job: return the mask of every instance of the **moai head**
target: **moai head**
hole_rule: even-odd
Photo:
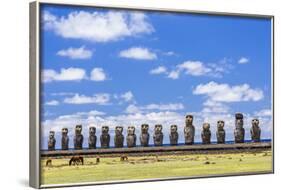
[[[210,124],[208,123],[203,123],[203,130],[205,131],[209,131],[210,129]]]
[[[129,126],[127,132],[128,135],[134,135],[135,133],[135,127],[133,126]]]
[[[54,139],[55,133],[54,131],[50,131],[49,134],[49,139]]]
[[[54,131],[50,131],[49,134],[48,146],[48,150],[54,150],[55,148],[55,142],[56,144],[55,136],[55,132]]]
[[[62,128],[62,135],[66,136],[68,133],[68,129],[66,128]]]
[[[102,134],[108,134],[109,130],[109,127],[107,126],[102,126]]]
[[[76,125],[75,129],[75,133],[76,135],[80,135],[82,132],[82,125]]]
[[[149,125],[147,124],[142,124],[141,127],[141,132],[144,133],[148,133]]]
[[[186,125],[192,125],[193,123],[193,116],[191,115],[186,115],[186,121],[185,119]]]
[[[158,124],[156,125],[155,126],[155,130],[154,128],[155,132],[156,133],[161,133],[162,131],[162,125]]]
[[[170,129],[171,133],[173,133],[177,132],[177,125],[171,125]]]
[[[91,135],[95,135],[96,131],[96,128],[94,127],[89,127],[89,134]]]
[[[255,119],[252,120],[252,126],[255,127],[259,127],[259,120],[255,118]]]
[[[238,128],[242,128],[243,126],[243,114],[241,113],[236,113],[235,116],[236,120],[235,118],[235,126]]]
[[[121,126],[116,126],[115,130],[115,134],[118,135],[122,135],[123,129],[123,127]]]
[[[218,121],[217,122],[217,126],[218,130],[223,130],[225,122],[224,124],[224,121],[220,120]]]

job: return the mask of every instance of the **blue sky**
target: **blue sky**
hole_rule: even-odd
[[[171,124],[178,124],[180,136],[179,140],[183,141],[184,116],[188,113],[194,114],[194,123],[196,127],[196,141],[201,141],[200,136],[203,122],[211,122],[212,134],[212,140],[215,140],[216,121],[222,119],[226,121],[227,140],[233,140],[234,112],[243,112],[245,117],[246,138],[249,138],[250,119],[257,117],[261,120],[262,134],[263,138],[270,138],[272,126],[271,109],[271,19],[175,13],[145,12],[91,8],[87,7],[44,5],[41,8],[41,35],[42,109],[43,147],[45,147],[49,130],[55,130],[59,142],[61,127],[68,127],[70,131],[69,136],[73,137],[73,130],[76,124],[82,124],[86,147],[89,126],[96,126],[99,137],[101,125],[109,125],[113,136],[115,126],[120,125],[124,126],[135,125],[139,134],[140,123],[149,123],[151,135],[154,127],[157,122],[163,124],[165,134],[164,141],[168,142],[168,132]]]

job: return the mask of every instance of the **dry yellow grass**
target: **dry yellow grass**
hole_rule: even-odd
[[[120,157],[110,158],[101,158],[99,164],[96,164],[96,158],[84,158],[85,165],[81,166],[68,166],[69,159],[52,159],[52,166],[45,166],[46,160],[42,160],[42,184],[59,184],[72,183],[91,182],[125,180],[132,180],[156,178],[186,177],[199,176],[242,173],[255,172],[270,172],[272,169],[272,154],[269,150],[257,153],[237,153],[215,154],[203,154],[159,156],[157,158],[154,156],[129,157],[128,161],[120,161]]]

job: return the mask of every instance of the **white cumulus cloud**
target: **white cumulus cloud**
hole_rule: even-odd
[[[168,56],[172,56],[176,55],[176,53],[172,51],[167,51],[169,52],[164,52],[164,55]]]
[[[224,113],[229,113],[230,109],[227,105],[221,102],[219,102],[212,100],[209,99],[203,103],[203,107],[204,106],[202,110],[202,113],[208,113],[212,114],[217,113],[218,115],[218,113],[222,114],[222,113],[226,114]]]
[[[127,13],[126,11],[95,12],[79,11],[75,11],[70,13],[66,16],[57,16],[49,12],[44,12],[43,15],[42,20],[44,24],[44,28],[54,31],[56,34],[65,38],[80,39],[92,41],[97,42],[103,42],[116,41],[122,39],[126,37],[135,36],[142,34],[151,34],[154,30],[153,26],[149,23],[146,15],[140,12]]]
[[[128,105],[125,111],[127,113],[140,113],[141,111],[139,107],[133,104],[129,104],[131,105]]]
[[[170,72],[167,76],[167,78],[169,78],[174,79],[174,80],[179,78],[180,74],[180,71],[178,70],[174,70]]]
[[[68,96],[75,95],[75,93],[71,92],[56,92],[54,93],[49,94],[52,96]]]
[[[245,64],[249,62],[249,59],[245,57],[241,57],[238,61],[239,64]]]
[[[144,107],[144,109],[149,110],[169,110],[171,111],[180,110],[184,109],[184,105],[180,103],[170,103],[168,104],[149,104]]]
[[[262,109],[262,110],[255,112],[255,116],[256,115],[261,117],[272,116],[272,110],[270,109]]]
[[[105,105],[109,103],[110,99],[110,95],[106,93],[98,93],[100,94],[95,94],[92,96],[88,96],[84,95],[76,94],[72,97],[68,97],[64,99],[64,103],[71,104],[92,104]]]
[[[107,79],[107,78],[106,74],[102,68],[95,68],[91,71],[91,75],[90,79],[94,81],[103,81]]]
[[[59,105],[59,101],[55,100],[52,100],[45,103],[45,104],[49,106],[55,106]]]
[[[167,71],[166,67],[162,66],[158,66],[160,67],[155,68],[151,70],[150,69],[150,74],[160,74],[168,72]]]
[[[210,73],[211,71],[212,73],[212,69],[207,67],[208,66],[205,66],[202,62],[198,61],[187,61],[181,64],[177,65],[177,68],[184,71],[186,74],[196,76],[206,75]]]
[[[222,59],[224,60],[217,62],[219,63],[207,63],[207,64],[200,61],[191,61],[189,60],[177,65],[172,69],[168,70],[170,69],[165,68],[165,71],[162,67],[161,69],[160,67],[150,71],[150,75],[153,70],[155,74],[162,74],[166,75],[167,78],[174,79],[172,80],[179,79],[183,74],[196,77],[203,76],[219,78],[223,76],[224,73],[228,73],[231,68],[232,70],[233,66],[227,63],[228,59]]]
[[[260,89],[254,89],[249,86],[251,85],[246,84],[231,86],[230,85],[225,83],[219,84],[213,81],[210,82],[205,84],[201,84],[197,86],[196,87],[193,91],[193,94],[200,95],[204,95],[208,97],[211,100],[218,102],[231,102],[250,101],[258,101],[264,98],[263,91]]]
[[[87,49],[83,46],[82,46],[78,48],[69,47],[68,49],[64,49],[57,52],[57,55],[65,57],[68,57],[72,59],[88,59],[92,57],[92,51]]]
[[[120,95],[120,96],[124,101],[128,102],[133,100],[134,98],[134,96],[132,92],[130,91],[126,92],[125,93]]]
[[[180,103],[176,103],[160,104],[155,104],[154,103],[150,104],[141,106],[138,106],[134,104],[129,105],[126,109],[125,112],[128,113],[138,113],[145,112],[153,110],[168,111],[173,111],[182,110],[184,109],[184,105]]]
[[[41,78],[43,82],[60,81],[79,81],[86,78],[86,72],[84,69],[78,68],[74,68],[70,67],[72,68],[66,68],[68,69],[63,68],[58,72],[54,70],[50,69],[46,69],[42,71],[42,78]]]
[[[119,54],[120,57],[133,59],[142,60],[153,60],[157,59],[157,55],[149,50],[149,49],[141,47],[131,47],[131,48],[124,50],[122,50]]]

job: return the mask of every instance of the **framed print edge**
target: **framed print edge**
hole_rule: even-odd
[[[272,150],[272,172],[274,175],[275,171],[275,133],[275,104],[274,106],[275,98],[275,94],[274,96],[275,90],[275,72],[274,68],[275,58],[275,41],[274,43],[275,37],[275,19],[273,14],[270,18],[271,20],[271,96],[272,104],[271,102],[272,112]]]
[[[62,1],[62,0],[54,2],[55,1],[41,0],[37,0],[38,4],[60,5],[71,6],[87,7],[104,8],[117,9],[128,10],[149,11],[153,11],[179,13],[201,14],[209,15],[228,16],[248,17],[257,18],[266,18],[270,19],[273,18],[273,15],[267,14],[260,14],[248,13],[230,12],[216,11],[196,10],[185,9],[171,8],[150,7],[148,6],[131,6],[123,4],[117,5],[108,5],[100,3],[89,3],[74,1]]]
[[[40,95],[40,79],[39,75],[40,71],[39,64],[39,54],[38,50],[39,44],[39,29],[38,31],[39,23],[39,3],[35,1],[30,3],[29,6],[30,11],[29,20],[29,46],[30,52],[29,59],[29,78],[30,76],[29,83],[30,83],[29,102],[30,111],[29,118],[29,182],[30,186],[36,188],[40,188],[40,123],[39,125],[40,119],[40,99],[39,101]]]
[[[194,176],[178,177],[158,178],[145,179],[133,180],[118,180],[114,181],[94,182],[88,182],[72,183],[62,184],[44,185],[40,185],[40,188],[49,188],[72,187],[83,186],[102,185],[112,185],[117,184],[136,183],[150,182],[169,181],[181,180],[200,179],[210,178],[229,177],[237,177],[242,176],[257,175],[272,174],[274,173],[273,170],[271,171],[249,172],[233,173],[217,174],[211,175],[207,175],[201,176],[203,175]]]
[[[176,9],[166,9],[146,7],[116,6],[93,4],[83,4],[68,2],[57,2],[59,3],[44,1],[36,1],[30,3],[30,11],[29,24],[30,30],[29,34],[30,46],[30,66],[30,90],[29,99],[30,103],[29,130],[29,183],[31,187],[38,188],[64,187],[75,186],[95,185],[112,184],[132,183],[143,182],[156,181],[179,180],[191,179],[198,178],[227,177],[245,175],[250,175],[269,174],[274,173],[274,107],[274,15],[262,15],[219,12]],[[142,10],[145,11],[156,11],[171,12],[213,15],[226,16],[233,16],[250,17],[271,19],[271,82],[272,90],[271,88],[272,110],[272,123],[273,121],[272,130],[272,171],[254,172],[248,172],[224,174],[199,176],[185,177],[161,178],[138,180],[122,180],[112,181],[92,182],[68,184],[41,185],[41,175],[40,158],[41,136],[41,129],[40,124],[41,120],[40,115],[40,84],[40,13],[40,4],[48,4],[72,6],[99,7],[117,9]]]

